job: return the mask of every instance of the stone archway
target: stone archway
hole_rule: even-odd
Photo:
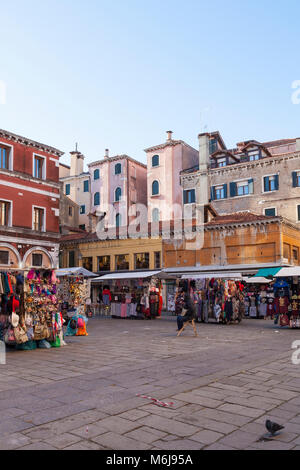
[[[54,269],[54,261],[51,254],[45,249],[41,247],[37,246],[30,249],[26,252],[23,258],[23,268],[27,269],[28,268],[37,268]],[[34,257],[33,255],[38,255]]]
[[[22,265],[22,261],[19,253],[17,249],[12,245],[7,243],[1,242],[0,243],[0,251],[4,252],[8,252],[7,258],[8,262],[7,264],[6,262],[2,264],[0,260],[0,267],[8,267],[14,269],[20,269]],[[5,253],[4,256],[5,258]]]

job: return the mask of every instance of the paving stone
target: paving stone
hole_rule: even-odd
[[[265,413],[265,411],[260,409],[248,408],[244,406],[237,405],[231,404],[225,404],[219,407],[219,411],[224,411],[245,416],[256,418],[261,415]]]
[[[107,449],[116,450],[145,450],[150,449],[149,445],[143,442],[138,441],[120,434],[110,432],[91,439],[96,443],[102,446]]]
[[[201,443],[204,444],[211,444],[215,442],[225,435],[222,434],[214,431],[208,430],[203,430],[191,436],[191,439]]]
[[[58,449],[63,449],[75,443],[80,441],[82,439],[78,436],[66,433],[55,437],[53,437],[44,441],[45,443],[55,447]]]
[[[220,444],[231,447],[241,450],[253,444],[258,438],[255,434],[241,431],[242,430],[238,430],[220,439],[218,442]]]
[[[216,408],[222,404],[222,401],[201,396],[201,395],[191,392],[187,392],[189,393],[184,393],[176,395],[172,397],[175,400],[183,400],[181,401],[198,404],[210,408]]]
[[[197,432],[198,428],[195,426],[186,424],[178,421],[165,418],[154,415],[138,420],[139,425],[144,425],[150,427],[183,437],[189,436]]]
[[[132,422],[124,419],[117,416],[111,416],[113,417],[108,417],[101,420],[93,424],[97,424],[97,425],[102,428],[106,428],[107,431],[111,431],[116,432],[119,434],[123,434],[128,432],[141,426],[138,421]]]
[[[78,436],[82,439],[89,439],[93,437],[95,437],[101,434],[107,433],[108,430],[107,427],[101,426],[101,424],[95,423],[96,424],[91,424],[83,426],[77,429],[71,430],[71,434]]]
[[[49,444],[42,442],[38,442],[30,444],[28,444],[18,449],[20,450],[57,450],[55,447]]]
[[[125,434],[123,435],[126,437],[132,438],[132,439],[150,444],[157,440],[166,436],[166,433],[155,430],[156,431],[155,433],[151,432],[152,430],[151,428],[145,427],[141,427],[137,429],[132,431]],[[158,434],[159,432],[160,436]]]
[[[120,418],[127,419],[132,421],[136,421],[136,420],[149,415],[149,413],[145,411],[138,409],[134,410],[131,410],[118,415]]]
[[[172,450],[176,451],[181,450],[199,450],[203,448],[203,444],[202,444],[198,442],[187,439],[182,439],[178,440],[173,440],[168,442],[160,440],[156,441],[155,444],[156,448],[161,449],[168,450]]]

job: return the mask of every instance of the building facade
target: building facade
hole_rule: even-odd
[[[0,130],[0,269],[40,267],[47,268],[54,268],[58,267],[59,247],[59,210],[60,196],[59,173],[59,159],[63,152],[49,146],[4,130]]]
[[[106,149],[104,158],[88,165],[90,174],[91,186],[91,212],[104,216],[107,227],[114,227],[127,226],[137,216],[136,209],[137,203],[147,207],[147,167],[143,164],[126,155],[121,155],[110,157],[108,149]]]
[[[147,157],[147,181],[148,203],[148,221],[152,222],[180,219],[182,218],[183,205],[183,195],[182,188],[180,184],[180,172],[195,166],[199,161],[199,152],[181,140],[174,140],[172,137],[172,131],[167,131],[167,142],[145,149]],[[194,203],[193,195],[192,194],[187,197],[191,197]]]
[[[66,196],[79,206],[78,221],[78,227],[84,230],[88,230],[89,224],[89,215],[91,208],[91,185],[89,172],[84,172],[84,155],[76,149],[74,152],[70,152],[71,160],[71,166],[69,167],[63,164],[60,165],[60,182],[62,183],[63,189],[62,190],[65,196]]]
[[[295,223],[300,223],[300,139],[287,139],[262,143],[253,140],[239,143],[234,149],[228,150],[225,145],[219,133],[215,133],[199,135],[199,164],[181,173],[181,181],[183,193],[195,192],[195,202],[201,205],[210,202],[219,214],[228,214],[234,212],[249,210],[261,215],[274,216],[281,216]]]

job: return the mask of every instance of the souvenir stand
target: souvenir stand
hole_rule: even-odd
[[[100,285],[102,288],[102,308],[108,309],[112,318],[129,318],[134,319],[155,318],[161,315],[162,300],[161,293],[161,281],[158,277],[160,271],[150,271],[148,272],[134,272],[108,274],[92,280],[92,285]]]
[[[36,347],[47,348],[65,346],[63,335],[63,321],[57,300],[57,282],[55,271],[51,270],[35,269],[28,270],[2,270],[0,276],[1,314],[0,312],[1,336],[7,345],[26,350],[36,349]]]
[[[56,274],[60,281],[58,288],[58,300],[62,313],[68,324],[66,334],[68,336],[74,335],[79,336],[86,336],[87,315],[87,311],[88,301],[91,296],[91,286],[90,279],[96,275],[83,268],[67,268],[57,270]]]
[[[277,274],[275,274],[275,281],[274,285],[275,295],[274,305],[275,311],[275,324],[279,324],[281,326],[288,326],[291,328],[300,328],[300,267],[287,267],[279,270]]]
[[[244,297],[245,317],[251,318],[262,319],[273,319],[275,314],[275,295],[274,282],[270,279],[263,277],[254,277],[249,278],[249,277],[242,278],[246,283],[244,291]]]
[[[244,315],[244,284],[242,280],[241,274],[237,273],[225,274],[202,273],[198,274],[183,275],[178,283],[175,305],[175,312],[177,315],[181,312],[183,303],[184,295],[182,291],[187,289],[195,305],[196,311],[197,321],[208,323],[210,318],[216,322],[226,324],[241,321]]]

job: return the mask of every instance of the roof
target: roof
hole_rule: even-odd
[[[57,155],[57,156],[61,156],[65,153],[53,147],[33,140],[13,133],[12,132],[1,129],[0,130],[0,136],[8,140],[15,141],[15,142],[34,147],[46,152]]]
[[[216,216],[216,217],[206,224],[207,226],[216,225],[230,224],[235,223],[251,222],[260,221],[267,221],[271,219],[278,219],[279,221],[280,217],[278,216],[274,216],[276,217],[271,216],[259,215],[251,212],[245,211],[241,211],[243,212],[238,212],[230,214],[220,215]]]
[[[121,155],[117,155],[112,157],[105,157],[101,160],[96,161],[89,164],[88,165],[89,169],[91,167],[100,165],[109,161],[114,161],[121,160],[125,159],[133,162],[134,163],[139,165],[146,169],[147,167],[146,165],[141,162],[140,162],[125,154]]]
[[[150,152],[164,149],[165,148],[171,146],[175,146],[181,144],[187,147],[192,149],[197,152],[199,151],[195,149],[191,146],[185,142],[181,140],[172,140],[172,139],[160,144],[144,149],[145,152]]]

